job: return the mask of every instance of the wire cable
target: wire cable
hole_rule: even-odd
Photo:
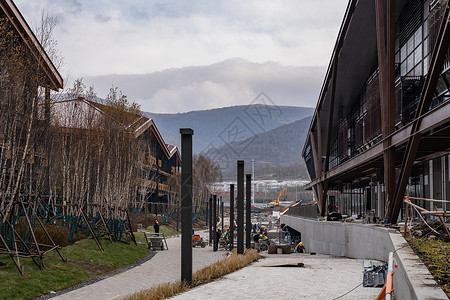
[[[359,284],[352,289],[345,293],[335,298],[332,299],[334,300],[339,299],[343,297],[356,289],[362,285],[364,283],[361,283]]]
[[[350,290],[343,294],[337,297],[332,299],[332,300],[336,300],[341,298],[345,296],[353,291],[362,285],[364,283],[361,283],[359,284]],[[393,253],[395,253],[400,250],[404,248],[409,246],[409,243],[406,244],[394,250]]]

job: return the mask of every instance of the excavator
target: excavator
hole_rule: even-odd
[[[276,206],[280,206],[280,197],[283,195],[285,195],[284,199],[281,201],[284,201],[287,197],[287,190],[285,187],[278,195],[277,200],[269,203],[270,206],[272,207]]]

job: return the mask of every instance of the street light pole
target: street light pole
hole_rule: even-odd
[[[230,251],[232,251],[234,247],[234,205],[235,207],[234,200],[234,184],[230,184],[230,239]]]
[[[181,257],[181,280],[186,282],[187,284],[191,284],[192,280],[192,136],[194,133],[192,129],[188,128],[180,129],[181,137],[182,166],[181,179],[181,218],[182,222]]]
[[[237,163],[237,254],[244,254],[244,161],[240,159]]]
[[[251,248],[251,232],[252,228],[251,219],[251,174],[247,174],[246,177],[246,248],[249,249]]]

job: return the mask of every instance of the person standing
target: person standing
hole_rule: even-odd
[[[156,221],[155,219],[154,229],[155,233],[159,233],[160,226],[157,219]]]

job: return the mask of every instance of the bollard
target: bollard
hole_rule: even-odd
[[[391,300],[392,298],[393,287],[393,283],[394,263],[394,257],[393,252],[389,252],[388,269],[388,273],[386,283],[386,300]]]
[[[386,281],[382,289],[378,295],[376,299],[379,300],[385,299],[386,300],[391,300],[392,298],[392,294],[394,289],[393,286],[393,275],[395,270],[394,269],[394,256],[393,252],[389,252],[388,268],[388,272],[387,276]]]
[[[251,232],[252,228],[251,219],[251,174],[246,174],[246,248],[249,249],[251,248]]]
[[[240,160],[237,163],[237,254],[244,254],[244,161]]]
[[[230,184],[230,237],[229,235],[230,242],[230,246],[229,250],[232,251],[234,247],[234,184]]]
[[[181,219],[182,223],[181,226],[182,230],[181,249],[181,280],[191,284],[192,280],[192,140],[193,130],[188,128],[180,129],[181,137],[182,166],[181,177]]]

